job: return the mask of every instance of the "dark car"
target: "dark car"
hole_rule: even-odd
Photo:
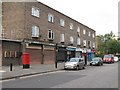
[[[90,63],[90,66],[95,65],[100,65],[98,66],[103,65],[103,61],[101,57],[94,57]]]
[[[108,55],[104,55],[103,62],[106,63],[114,63],[114,55],[110,54],[106,54]]]

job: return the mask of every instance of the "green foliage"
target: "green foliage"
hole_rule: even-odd
[[[111,31],[110,34],[101,35],[97,36],[97,41],[98,45],[97,50],[101,52],[101,55],[110,53],[111,54],[116,54],[117,52],[120,53],[120,41],[114,39],[115,36]]]

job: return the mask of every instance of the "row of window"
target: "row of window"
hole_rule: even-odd
[[[32,26],[32,37],[37,37],[35,36],[39,37],[40,36],[39,33],[39,27],[36,26]],[[49,29],[48,32],[48,36],[47,34],[48,40],[54,40],[54,38],[55,36],[53,31]],[[65,34],[60,34],[60,42],[63,43],[65,42]],[[74,42],[74,37],[72,36],[70,36],[70,44],[73,44]],[[77,45],[81,45],[81,41],[79,36],[77,39]],[[83,41],[83,46],[86,46],[86,40]],[[94,43],[93,45],[95,46]]]
[[[4,57],[7,58],[16,58],[20,57],[20,52],[14,51],[5,51],[4,53]]]
[[[40,17],[40,12],[39,8],[33,6],[32,9],[32,16],[39,17]],[[54,21],[54,15],[50,13],[48,15],[48,22],[49,22],[53,23]],[[64,19],[60,19],[60,25],[63,27],[65,27],[65,20]],[[69,26],[70,30],[71,30],[75,29],[73,27],[73,23],[70,23]],[[77,32],[80,33],[80,27],[78,25]],[[84,36],[86,34],[86,30],[84,28],[83,32]],[[95,36],[93,32],[92,36],[94,39]],[[90,33],[89,31],[88,36],[91,36],[91,32]]]

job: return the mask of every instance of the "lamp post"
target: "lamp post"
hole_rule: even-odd
[[[55,63],[55,68],[57,68],[57,56],[58,48],[57,47],[58,45],[56,43],[55,48],[56,53],[55,51],[56,54]]]
[[[105,55],[107,53],[106,50],[106,44],[107,38],[105,36],[104,40],[105,44]]]

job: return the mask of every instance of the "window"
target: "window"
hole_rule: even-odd
[[[49,40],[53,40],[54,38],[54,32],[52,30],[48,30],[48,38]]]
[[[95,35],[93,33],[93,38],[95,38]]]
[[[32,26],[32,37],[39,37],[39,27],[37,26]]]
[[[73,30],[73,25],[74,24],[70,23],[70,29]]]
[[[54,16],[52,14],[48,14],[48,21],[53,23],[54,21]]]
[[[78,27],[77,30],[78,33],[80,33],[80,27]]]
[[[64,27],[65,25],[65,21],[62,19],[60,19],[60,25]]]
[[[78,37],[80,37],[80,28],[78,26],[77,31]]]
[[[70,44],[73,44],[74,40],[74,39],[71,35],[70,37]]]
[[[5,51],[4,54],[5,59],[6,58],[10,57],[10,51]]]
[[[83,40],[83,46],[86,46],[86,40]]]
[[[32,15],[36,17],[39,17],[39,8],[33,6],[32,9]]]
[[[89,36],[92,34],[89,32],[88,35]]]
[[[61,34],[60,37],[60,41],[61,43],[65,41],[64,36],[64,34]]]
[[[91,47],[91,41],[88,41],[88,47]]]
[[[93,48],[95,48],[95,42],[93,42]]]
[[[84,28],[83,33],[84,34],[86,34],[86,30]]]
[[[77,38],[77,45],[78,45],[82,44],[80,42],[80,38]]]

